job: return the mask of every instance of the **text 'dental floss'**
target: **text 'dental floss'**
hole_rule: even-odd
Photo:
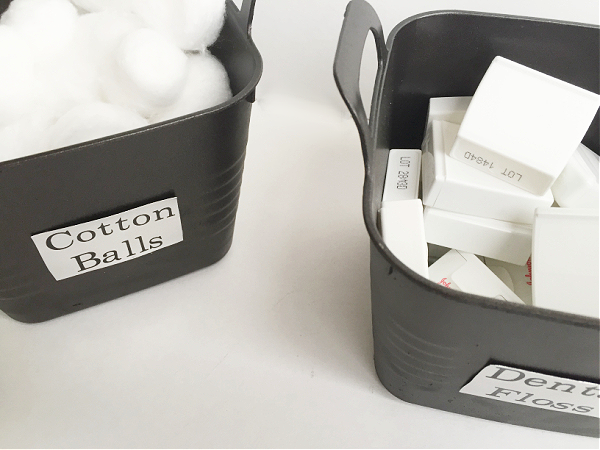
[[[559,412],[599,417],[600,390],[598,384],[568,379],[500,365],[489,365],[483,369],[467,384],[460,391],[461,393],[509,403]]]
[[[32,239],[46,265],[56,280],[61,280],[132,260],[149,254],[182,241],[183,235],[177,198],[169,198],[96,220],[33,235]]]

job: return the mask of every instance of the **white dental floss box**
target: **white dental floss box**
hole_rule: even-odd
[[[429,268],[430,280],[438,284],[460,291],[484,296],[517,303],[523,303],[511,289],[499,278],[476,256],[467,252],[461,252],[453,249],[443,256]]]
[[[551,190],[558,205],[562,207],[583,208],[593,208],[598,209],[599,205],[599,156],[584,145],[580,144],[560,175],[552,186]]]
[[[460,125],[462,122],[472,98],[472,96],[459,96],[455,97],[434,97],[430,98],[428,112],[427,126],[428,128],[433,120],[440,120]]]
[[[530,225],[501,221],[494,219],[482,218],[438,209],[425,206],[424,215],[425,235],[428,243],[430,243],[508,262],[513,264],[524,265],[531,254],[532,229]]]
[[[467,110],[453,147],[450,152],[450,156],[483,172],[538,195],[543,195],[560,174],[586,133],[600,105],[600,97],[596,94],[504,58],[497,55],[492,62],[480,83]]]
[[[423,143],[423,168],[422,173],[423,195],[423,204],[440,209],[475,216],[519,223],[532,224],[535,208],[553,205],[553,196],[549,190],[542,195],[536,195],[513,186],[448,156],[457,136],[459,125],[444,121],[432,120]]]
[[[539,208],[536,213],[533,229],[532,279],[533,306],[599,318],[599,214],[597,209],[571,208]]]
[[[493,271],[525,304],[532,305],[532,271],[531,258],[528,259],[525,265],[518,265],[512,264],[502,261],[496,260],[492,258],[484,258],[484,262],[489,269]],[[506,278],[507,276],[510,280],[510,283]]]
[[[419,189],[422,151],[418,149],[391,149],[389,152],[382,204],[392,201],[399,201],[419,198]]]
[[[407,266],[424,277],[428,278],[428,253],[423,220],[423,206],[420,199],[388,202],[380,210],[381,229],[383,240],[394,256]]]
[[[382,203],[380,211],[380,224],[383,240],[394,256],[407,266],[424,277],[428,278],[428,251],[423,222],[423,202],[418,198],[421,168],[421,150],[415,149],[392,149],[389,153],[387,170]]]

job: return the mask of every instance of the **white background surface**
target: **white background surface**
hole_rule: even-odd
[[[380,384],[373,368],[368,265],[368,239],[361,217],[362,164],[357,132],[336,90],[332,76],[333,58],[347,0],[257,0],[253,36],[266,64],[254,108],[235,237],[231,251],[219,264],[170,282],[66,317],[35,325],[20,324],[0,313],[0,447],[539,447],[598,448],[598,440],[485,421],[405,403],[392,396]],[[372,0],[388,35],[394,25],[414,13],[436,9],[479,10],[598,23],[598,0],[471,0],[421,1]]]

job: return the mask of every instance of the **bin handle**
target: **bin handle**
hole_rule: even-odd
[[[360,76],[360,70],[365,43],[369,33],[372,32],[375,40],[378,62],[378,67],[374,92],[378,92],[384,71],[388,50],[386,46],[382,26],[377,14],[370,4],[363,0],[352,0],[347,6],[334,61],[334,78],[339,91],[355,122],[358,129],[364,156],[366,163],[367,155],[367,142],[371,143],[375,135],[367,117],[361,95],[359,82]],[[373,100],[372,106],[376,104]]]
[[[251,37],[251,33],[255,4],[255,0],[243,0],[239,10],[240,24],[245,31],[249,37]]]

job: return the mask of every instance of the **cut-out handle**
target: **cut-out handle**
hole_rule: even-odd
[[[366,143],[373,139],[373,132],[362,99],[360,91],[360,70],[365,43],[370,32],[373,34],[377,51],[378,67],[374,92],[377,92],[382,79],[388,50],[386,46],[381,23],[377,14],[370,4],[363,0],[352,0],[347,6],[334,61],[334,77],[339,91],[357,126],[364,153],[366,149]]]
[[[246,31],[249,37],[251,37],[251,31],[255,5],[255,0],[243,0],[241,5],[238,11],[239,22],[242,29]]]

